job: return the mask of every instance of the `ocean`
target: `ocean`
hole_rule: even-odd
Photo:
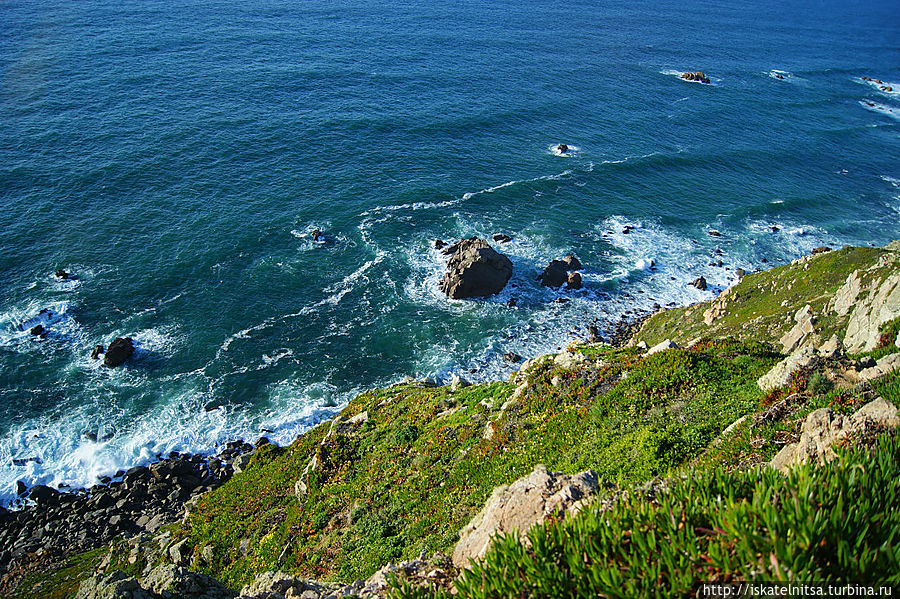
[[[0,5],[0,500],[14,499],[16,483],[79,487],[172,451],[213,452],[225,441],[264,435],[281,444],[332,415],[358,392],[413,377],[445,381],[457,373],[474,382],[505,377],[517,367],[502,356],[513,351],[527,358],[562,348],[596,322],[601,331],[644,310],[709,299],[736,280],[736,272],[783,264],[819,246],[880,245],[900,237],[900,6],[893,0],[864,2],[583,1],[411,2],[308,0],[304,2],[11,2]],[[514,241],[494,245],[514,262],[513,280],[501,294],[484,300],[449,300],[436,289],[445,263],[432,241],[507,233]],[[572,253],[584,264],[582,290],[542,288],[536,280],[544,264]],[[138,349],[124,368],[106,369],[89,354],[119,336],[132,336]],[[680,71],[706,72],[711,84],[683,81]],[[688,284],[701,275],[710,283],[704,292]],[[319,227],[327,243],[314,244],[309,233]],[[44,339],[28,334],[37,323],[48,331]],[[72,273],[70,281],[54,277],[58,268]]]

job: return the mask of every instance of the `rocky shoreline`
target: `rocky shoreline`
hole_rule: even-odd
[[[172,454],[148,466],[138,466],[89,488],[65,492],[41,485],[22,491],[15,503],[21,508],[12,511],[0,506],[0,593],[7,591],[25,574],[63,559],[65,555],[99,548],[120,537],[155,532],[164,526],[178,521],[190,508],[191,503],[201,495],[220,486],[247,465],[257,449],[270,442],[261,437],[254,446],[239,440],[227,443],[221,452],[211,457],[198,454]]]

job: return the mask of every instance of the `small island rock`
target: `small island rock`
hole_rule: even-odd
[[[493,249],[485,240],[473,237],[460,241],[445,249],[445,253],[450,255],[447,265],[447,270],[440,282],[440,290],[453,299],[459,299],[473,297],[484,297],[500,293],[512,276],[513,265],[509,258]]]
[[[108,367],[116,367],[122,364],[133,354],[134,350],[133,340],[129,337],[122,338],[118,336],[114,341],[110,343],[109,347],[104,357],[104,365]]]

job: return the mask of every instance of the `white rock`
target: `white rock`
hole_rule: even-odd
[[[645,355],[648,356],[670,349],[677,349],[678,345],[672,341],[668,339],[666,339],[648,350]]]

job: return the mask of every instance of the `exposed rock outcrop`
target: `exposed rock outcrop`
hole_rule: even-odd
[[[104,366],[111,367],[116,367],[122,364],[133,354],[134,350],[133,340],[129,337],[117,337],[110,344],[104,356]]]
[[[567,475],[549,472],[543,465],[537,465],[533,472],[509,485],[497,487],[482,510],[462,529],[459,540],[453,554],[453,563],[458,567],[465,567],[472,560],[482,557],[487,550],[493,537],[498,534],[519,531],[524,534],[533,525],[547,518],[577,513],[583,505],[586,499],[596,494],[600,487],[597,475],[590,471],[574,475]]]
[[[849,313],[849,318],[843,343],[849,352],[869,351],[877,347],[880,339],[880,326],[900,316],[900,271],[896,271],[883,279],[879,277],[866,281],[866,273],[854,271],[835,295],[831,305],[834,312],[840,316]]]
[[[816,319],[809,304],[796,312],[794,318],[796,325],[781,337],[780,342],[783,348],[783,352],[789,354],[796,350],[811,344],[816,344],[819,340],[816,334],[815,325]]]
[[[451,256],[447,264],[447,270],[440,283],[440,290],[452,298],[457,299],[473,297],[484,297],[500,293],[512,276],[513,264],[507,257],[493,249],[485,240],[474,237],[461,241],[443,250]]]
[[[567,283],[569,288],[574,289],[580,289],[582,283],[580,274],[572,272],[583,268],[581,263],[574,255],[569,255],[561,260],[551,260],[545,268],[539,277],[542,286],[557,288]]]
[[[103,573],[97,574],[81,582],[75,599],[154,599],[150,593],[143,589],[135,578],[126,576],[122,571],[115,571],[109,574]]]
[[[681,74],[681,78],[689,81],[693,81],[700,82],[705,84],[709,84],[710,80],[703,71],[698,71],[696,72],[686,72]]]
[[[786,473],[792,466],[809,462],[823,464],[832,460],[835,456],[833,446],[839,440],[860,433],[870,426],[893,427],[900,426],[897,407],[880,397],[861,408],[850,417],[837,414],[829,408],[823,408],[810,413],[802,425],[800,441],[786,446],[770,461],[770,466]]]
[[[813,369],[821,362],[821,358],[813,347],[807,346],[796,350],[783,360],[775,365],[772,369],[757,380],[757,384],[762,391],[769,392],[777,388],[788,384],[793,374],[803,369]]]

